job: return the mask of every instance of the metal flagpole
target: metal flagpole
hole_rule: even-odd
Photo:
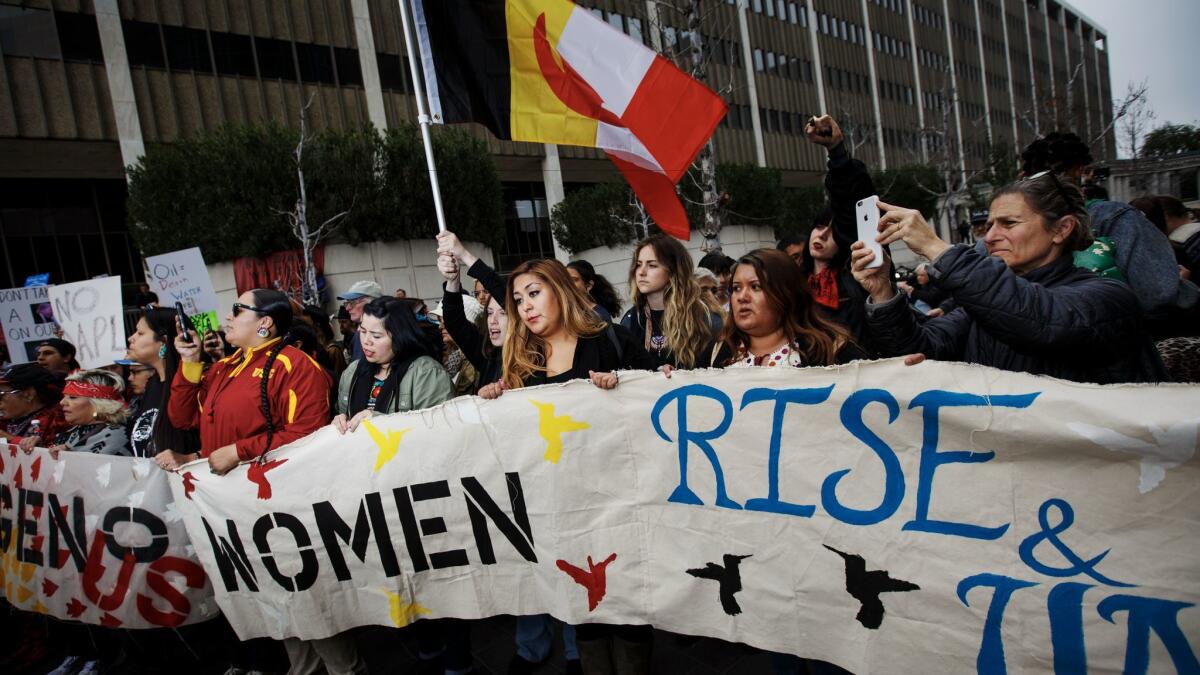
[[[414,92],[417,104],[419,125],[425,152],[439,231],[444,233],[447,229],[429,128],[431,122],[423,83],[419,71],[409,13],[408,0],[398,0]]]

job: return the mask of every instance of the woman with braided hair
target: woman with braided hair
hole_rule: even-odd
[[[330,380],[315,360],[289,344],[294,311],[287,295],[275,290],[257,289],[242,294],[224,319],[225,337],[238,351],[203,370],[198,336],[192,331],[177,337],[174,344],[181,362],[172,383],[168,411],[171,422],[179,429],[199,429],[201,440],[199,456],[208,460],[212,472],[223,475],[238,465],[305,436],[328,423]],[[164,469],[176,469],[182,458],[162,455],[156,458]]]

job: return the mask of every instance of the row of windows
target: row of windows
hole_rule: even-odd
[[[849,91],[869,96],[871,95],[869,78],[863,74],[831,66],[825,66],[827,84],[836,89]]]
[[[818,12],[818,26],[823,34],[855,44],[866,45],[865,30],[861,25]]]
[[[768,51],[764,53],[762,49],[755,49],[753,57],[755,70],[761,72],[766,72],[797,81],[812,82],[813,78],[812,63],[806,59],[778,54]]]
[[[798,6],[796,2],[785,2],[785,0],[752,0],[750,7],[756,13],[761,14],[794,24],[798,24],[807,27],[807,14],[802,3]],[[726,0],[726,4],[737,5],[737,0]]]
[[[949,60],[945,55],[918,47],[917,50],[918,61],[921,65],[938,70],[944,70],[948,69]]]
[[[923,93],[923,104],[926,109],[934,111],[940,111],[945,109],[949,104],[949,100],[943,93],[927,91]]]
[[[905,0],[870,0],[876,5],[897,13],[903,15],[905,11]]]
[[[985,50],[989,51],[999,56],[1003,57],[1005,53],[1004,43],[1003,39],[999,39],[988,35],[983,35],[982,40]]]
[[[888,127],[882,128],[885,145],[889,147],[911,149],[915,149],[919,148],[920,132],[904,130]]]
[[[914,103],[913,91],[910,87],[885,79],[880,79],[879,84],[879,89],[881,98],[899,103],[904,103],[910,105]]]
[[[874,37],[875,49],[896,57],[903,59],[908,59],[910,54],[910,45],[907,41],[896,39],[890,36],[878,32],[874,32]]]
[[[978,66],[958,61],[955,69],[960,79],[976,82],[980,82],[982,78],[982,71]]]
[[[991,111],[991,118],[993,126],[1007,126],[1011,125],[1013,117],[1012,113],[1001,109],[993,108]]]
[[[952,35],[957,39],[974,44],[978,39],[978,33],[974,28],[952,19],[951,24]]]
[[[913,3],[913,15],[916,20],[921,23],[932,28],[945,30],[945,19],[943,15],[937,11],[931,10],[918,3]]]
[[[987,73],[986,77],[989,87],[1001,91],[1007,91],[1008,87],[1008,78],[1002,75],[993,73]]]

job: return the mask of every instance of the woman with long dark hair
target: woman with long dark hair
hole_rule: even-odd
[[[133,455],[137,457],[154,457],[160,453],[164,453],[178,463],[185,463],[197,458],[200,448],[199,436],[195,430],[181,430],[172,424],[166,412],[171,395],[170,384],[179,368],[179,354],[171,347],[178,333],[175,310],[162,308],[148,308],[137,321],[134,333],[128,339],[127,355],[129,359],[151,368],[153,373],[147,382],[135,415],[131,416],[129,426],[129,439]]]
[[[181,429],[200,429],[201,453],[215,473],[223,474],[240,464],[302,437],[325,425],[329,419],[328,378],[317,363],[290,344],[293,315],[291,301],[281,291],[257,289],[241,294],[224,320],[226,340],[238,350],[232,356],[219,360],[205,373],[200,360],[200,343],[193,331],[177,336],[174,342],[182,362],[172,382],[168,408],[172,424]],[[172,469],[179,464],[169,456],[158,463]],[[260,415],[246,414],[255,409]]]
[[[356,430],[362,420],[377,414],[386,414],[433,407],[454,397],[454,390],[448,373],[438,360],[436,348],[427,338],[409,307],[403,300],[385,296],[373,300],[364,307],[359,332],[364,358],[350,363],[339,380],[337,414],[332,423],[342,433]]]
[[[703,353],[721,327],[720,315],[710,311],[701,297],[690,255],[684,246],[672,237],[660,234],[649,237],[638,244],[629,269],[629,283],[634,306],[620,319],[622,325],[642,341],[643,347],[659,366],[689,369],[701,362]]]
[[[256,289],[241,294],[224,319],[225,338],[237,351],[213,364],[206,372],[202,367],[200,340],[193,330],[175,337],[174,345],[182,362],[172,381],[168,409],[171,422],[180,429],[199,429],[201,457],[206,458],[213,473],[226,474],[241,462],[263,457],[268,452],[301,438],[326,425],[329,419],[330,380],[320,366],[310,357],[292,345],[293,305],[287,295],[276,290]],[[315,642],[319,656],[313,656],[314,643],[292,639],[283,641],[293,665],[314,658],[324,658],[327,668],[341,672],[365,672],[353,641],[338,636]],[[259,661],[259,652],[269,649],[270,641],[241,643],[235,650],[234,658],[242,668],[249,661]],[[176,457],[160,453],[155,460],[165,469],[173,470],[181,464]]]
[[[567,269],[574,283],[590,297],[595,302],[593,309],[604,319],[610,323],[620,313],[621,301],[614,287],[604,276],[597,273],[591,263],[586,260],[580,259],[567,263]]]
[[[502,351],[502,379],[481,389],[480,396],[493,399],[507,389],[584,379],[603,389],[614,389],[619,382],[615,371],[622,369],[653,369],[656,365],[627,330],[604,322],[591,308],[591,300],[571,280],[563,263],[550,259],[523,262],[510,274],[506,296],[506,312],[509,318],[509,327]]]
[[[826,366],[866,356],[856,345],[847,330],[824,315],[808,288],[804,273],[786,253],[772,249],[758,249],[739,258],[733,268],[730,287],[730,317],[712,350],[709,363],[715,366]]]

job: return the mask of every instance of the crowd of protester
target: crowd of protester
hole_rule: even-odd
[[[1022,155],[1022,178],[995,191],[986,215],[972,221],[973,242],[947,243],[918,211],[881,201],[877,240],[884,248],[900,241],[925,261],[905,277],[888,261],[872,267],[876,254],[858,238],[854,205],[876,192],[868,168],[849,153],[835,120],[823,116],[809,121],[805,135],[828,152],[827,207],[800,233],[735,258],[713,251],[697,263],[678,240],[658,234],[638,243],[629,262],[627,300],[587,261],[530,260],[501,276],[448,231],[438,235],[437,268],[444,279],[443,295],[433,310],[400,288],[388,297],[372,279],[353,283],[334,317],[267,288],[240,294],[217,333],[180,332],[173,310],[147,307],[128,340],[128,360],[106,369],[81,369],[73,344],[56,337],[40,344],[35,361],[0,370],[0,435],[19,448],[152,458],[165,471],[202,459],[219,475],[331,423],[340,433],[352,433],[370,416],[428,408],[469,393],[493,400],[511,389],[583,379],[606,391],[620,388],[619,371],[715,368],[827,366],[862,359],[903,356],[911,366],[925,359],[964,362],[1094,384],[1200,380],[1197,268],[1200,263],[1200,225],[1180,201],[1164,195],[1113,203],[1090,181],[1088,148],[1071,134],[1052,134],[1033,143]],[[650,626],[564,625],[545,614],[518,618],[511,673],[531,672],[548,657],[555,632],[562,631],[569,672],[645,673],[653,646]],[[193,636],[211,640],[234,673],[273,671],[290,662],[292,673],[361,673],[367,670],[351,634],[321,640],[237,641],[222,619],[216,625],[157,641],[158,652],[200,658],[184,644]],[[99,674],[118,653],[152,653],[124,631],[53,623],[52,638],[68,656],[54,675]],[[415,623],[421,658],[448,673],[471,670],[469,621],[441,620]],[[31,619],[9,611],[5,630],[25,641],[24,658],[34,659],[40,639]],[[838,672],[835,666],[774,655],[778,672]]]

